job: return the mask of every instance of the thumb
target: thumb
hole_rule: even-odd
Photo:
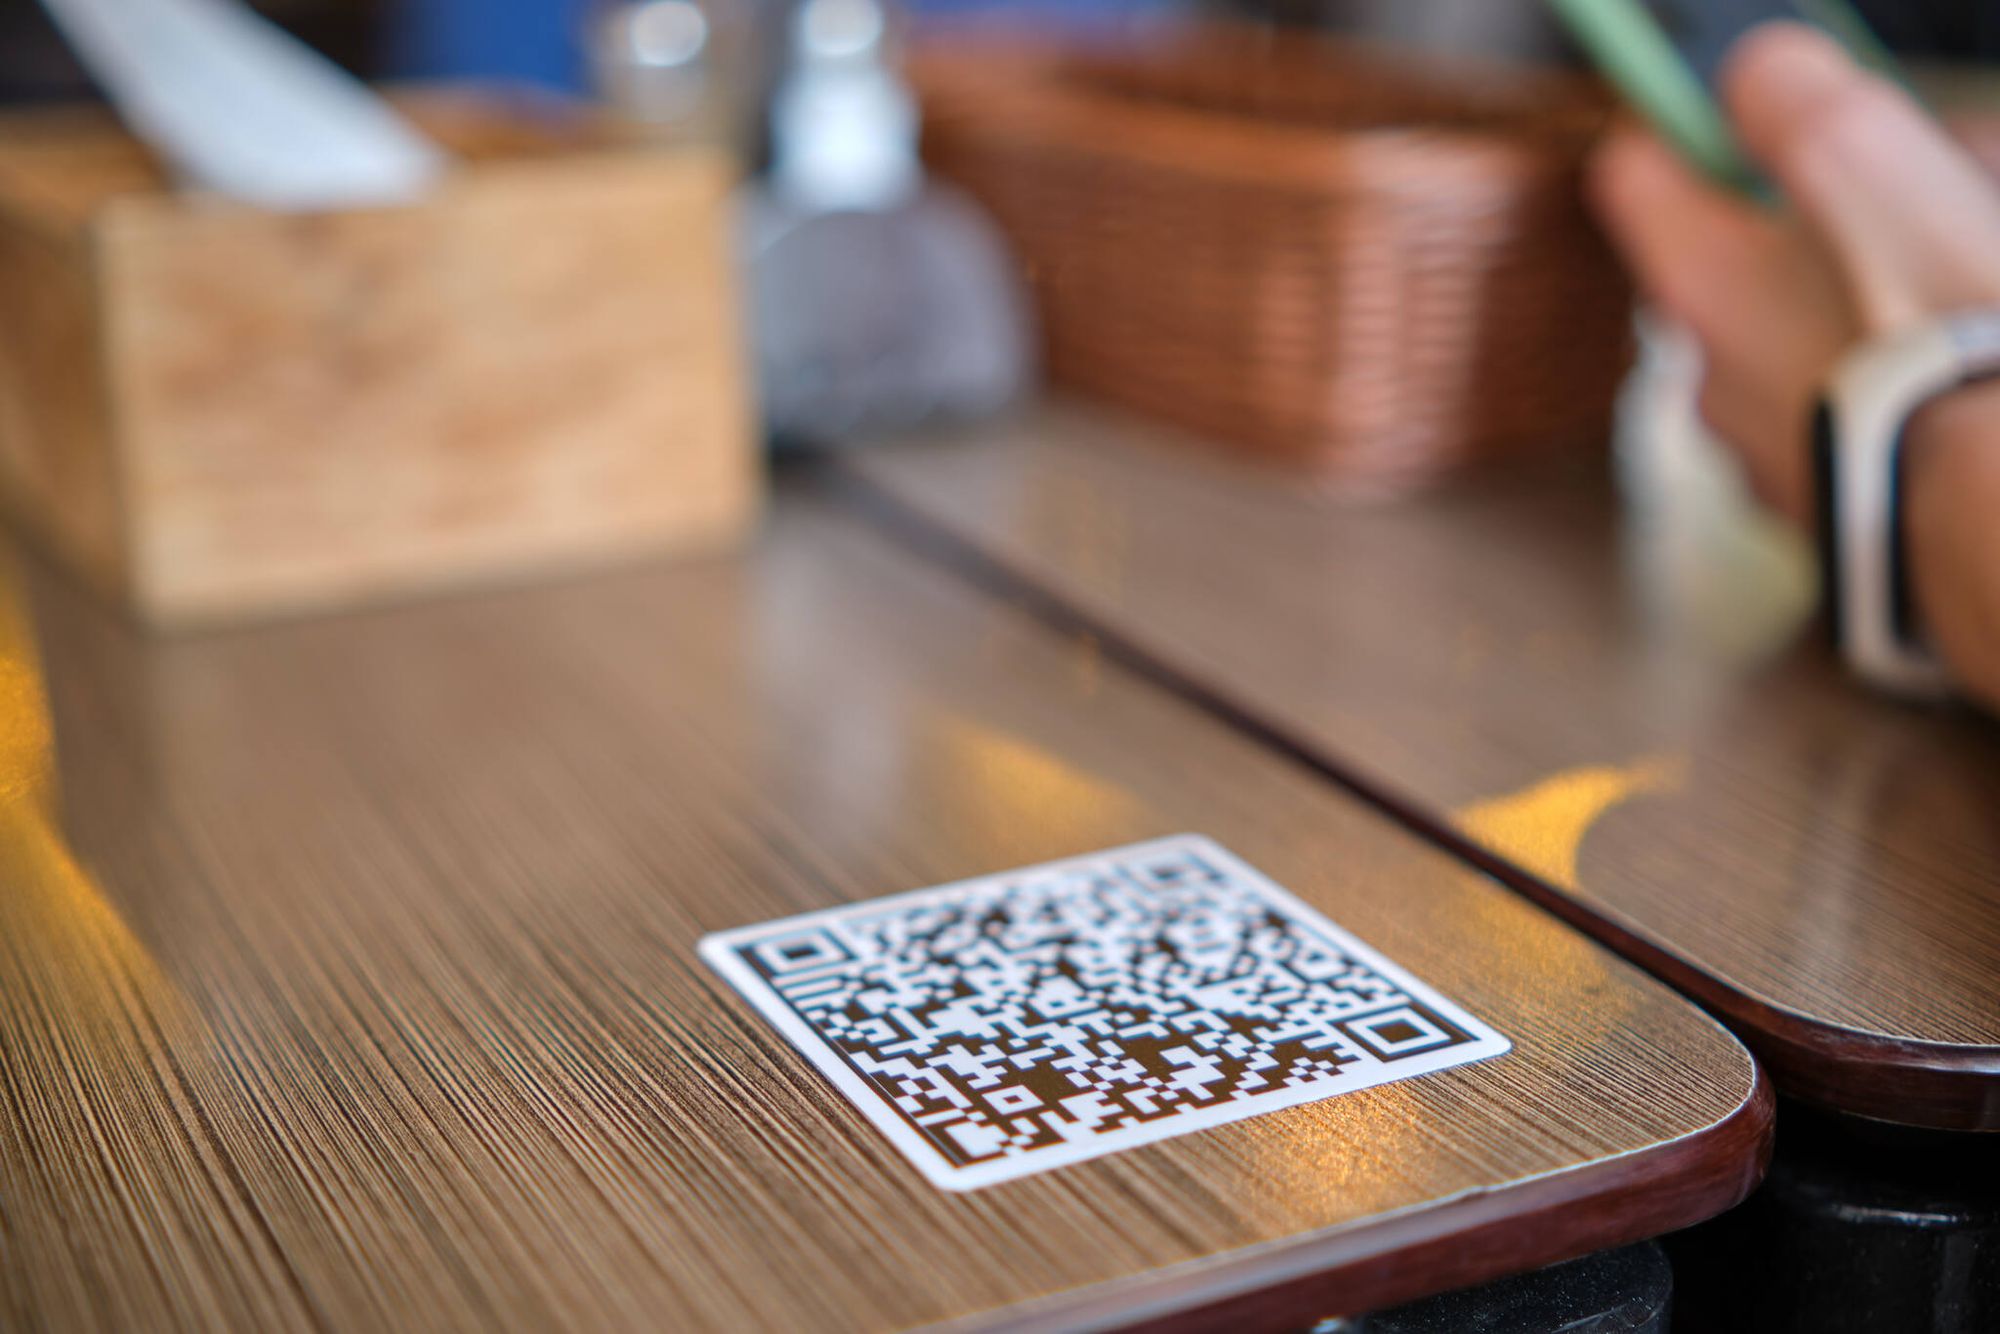
[[[1740,40],[1722,70],[1723,94],[1749,151],[1767,167],[1802,220],[1819,234],[1843,270],[1857,314],[1872,334],[1890,332],[1954,310],[2000,303],[2000,196],[1972,159],[1900,88],[1858,67],[1832,38],[1800,23],[1763,24]]]

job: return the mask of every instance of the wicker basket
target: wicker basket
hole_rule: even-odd
[[[1398,490],[1471,461],[1606,439],[1614,394],[1630,357],[1630,289],[1587,215],[1579,190],[1581,161],[1609,111],[1597,85],[1547,74],[1402,63],[1360,48],[1225,29],[1115,54],[934,43],[916,61],[933,167],[983,201],[1015,245],[1036,291],[1053,378],[1212,438],[1311,468],[1343,489]]]

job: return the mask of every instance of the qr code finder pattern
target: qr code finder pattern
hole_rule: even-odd
[[[775,992],[954,1168],[985,1163],[1221,1105],[1334,1080],[1471,1042],[1470,1035],[1263,892],[1194,852],[1173,852],[976,882],[951,895],[853,911],[742,946],[743,956]]]

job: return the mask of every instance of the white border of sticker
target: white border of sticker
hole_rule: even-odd
[[[709,934],[698,945],[699,956],[804,1055],[933,1185],[948,1191],[971,1190],[1259,1115],[1500,1056],[1511,1050],[1511,1041],[1479,1021],[1205,835],[1180,834],[1100,852],[966,879]],[[955,897],[976,886],[1130,860],[1175,851],[1198,854],[1255,889],[1279,910],[1331,941],[1464,1031],[1471,1040],[1405,1060],[1170,1116],[968,1167],[954,1165],[903,1119],[896,1109],[783,998],[740,957],[739,951],[766,938],[838,922],[844,918]]]

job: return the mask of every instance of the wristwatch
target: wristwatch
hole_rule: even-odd
[[[1906,423],[1930,400],[1967,383],[2000,374],[2000,309],[1960,314],[1861,345],[1841,360],[1828,382],[1814,415],[1812,444],[1820,553],[1829,619],[1835,641],[1857,676],[1884,690],[1913,697],[1935,697],[1950,693],[1950,680],[1925,641],[1909,588],[1900,499],[1901,454]]]

